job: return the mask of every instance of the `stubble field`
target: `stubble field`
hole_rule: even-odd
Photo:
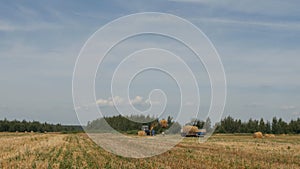
[[[172,149],[160,155],[148,158],[138,159],[126,158],[109,153],[98,146],[85,134],[71,134],[49,133],[45,134],[33,133],[0,133],[0,168],[72,168],[144,168],[278,168],[283,169],[300,168],[300,135],[281,135],[274,138],[255,139],[248,135],[213,135],[206,143],[198,143],[196,138],[186,138]]]

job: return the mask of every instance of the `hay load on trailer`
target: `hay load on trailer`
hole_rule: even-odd
[[[197,126],[193,126],[187,125],[183,127],[181,131],[181,136],[184,137],[202,137],[206,134],[206,130],[204,129],[198,129],[198,127]]]

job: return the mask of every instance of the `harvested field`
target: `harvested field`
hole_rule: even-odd
[[[107,152],[92,142],[86,134],[69,134],[49,133],[45,134],[33,133],[0,133],[0,168],[300,168],[300,135],[289,135],[281,136],[277,134],[275,138],[269,139],[255,139],[250,135],[214,135],[205,143],[198,143],[197,138],[186,138],[180,143],[172,149],[160,155],[143,159],[138,159],[126,158]]]

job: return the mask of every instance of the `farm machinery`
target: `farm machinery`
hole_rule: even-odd
[[[181,136],[184,137],[204,137],[206,133],[206,130],[204,129],[198,129],[198,127],[197,126],[193,126],[187,125],[188,126],[184,126],[181,131]]]
[[[161,125],[162,128],[166,128],[168,125],[168,124],[167,120],[162,119],[159,123],[152,123],[149,130],[149,126],[148,125],[144,125],[142,126],[140,131],[138,131],[138,135],[141,136],[153,136],[155,135],[155,131],[154,129],[157,125]]]

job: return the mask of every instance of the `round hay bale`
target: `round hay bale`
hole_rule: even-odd
[[[145,136],[146,134],[146,132],[144,131],[138,131],[138,136]]]
[[[164,128],[166,128],[168,125],[168,121],[164,119],[163,118],[160,122],[160,125]]]
[[[265,137],[268,138],[275,138],[275,135],[273,134],[265,134]]]
[[[263,136],[262,132],[256,132],[253,134],[253,138],[263,138]]]

